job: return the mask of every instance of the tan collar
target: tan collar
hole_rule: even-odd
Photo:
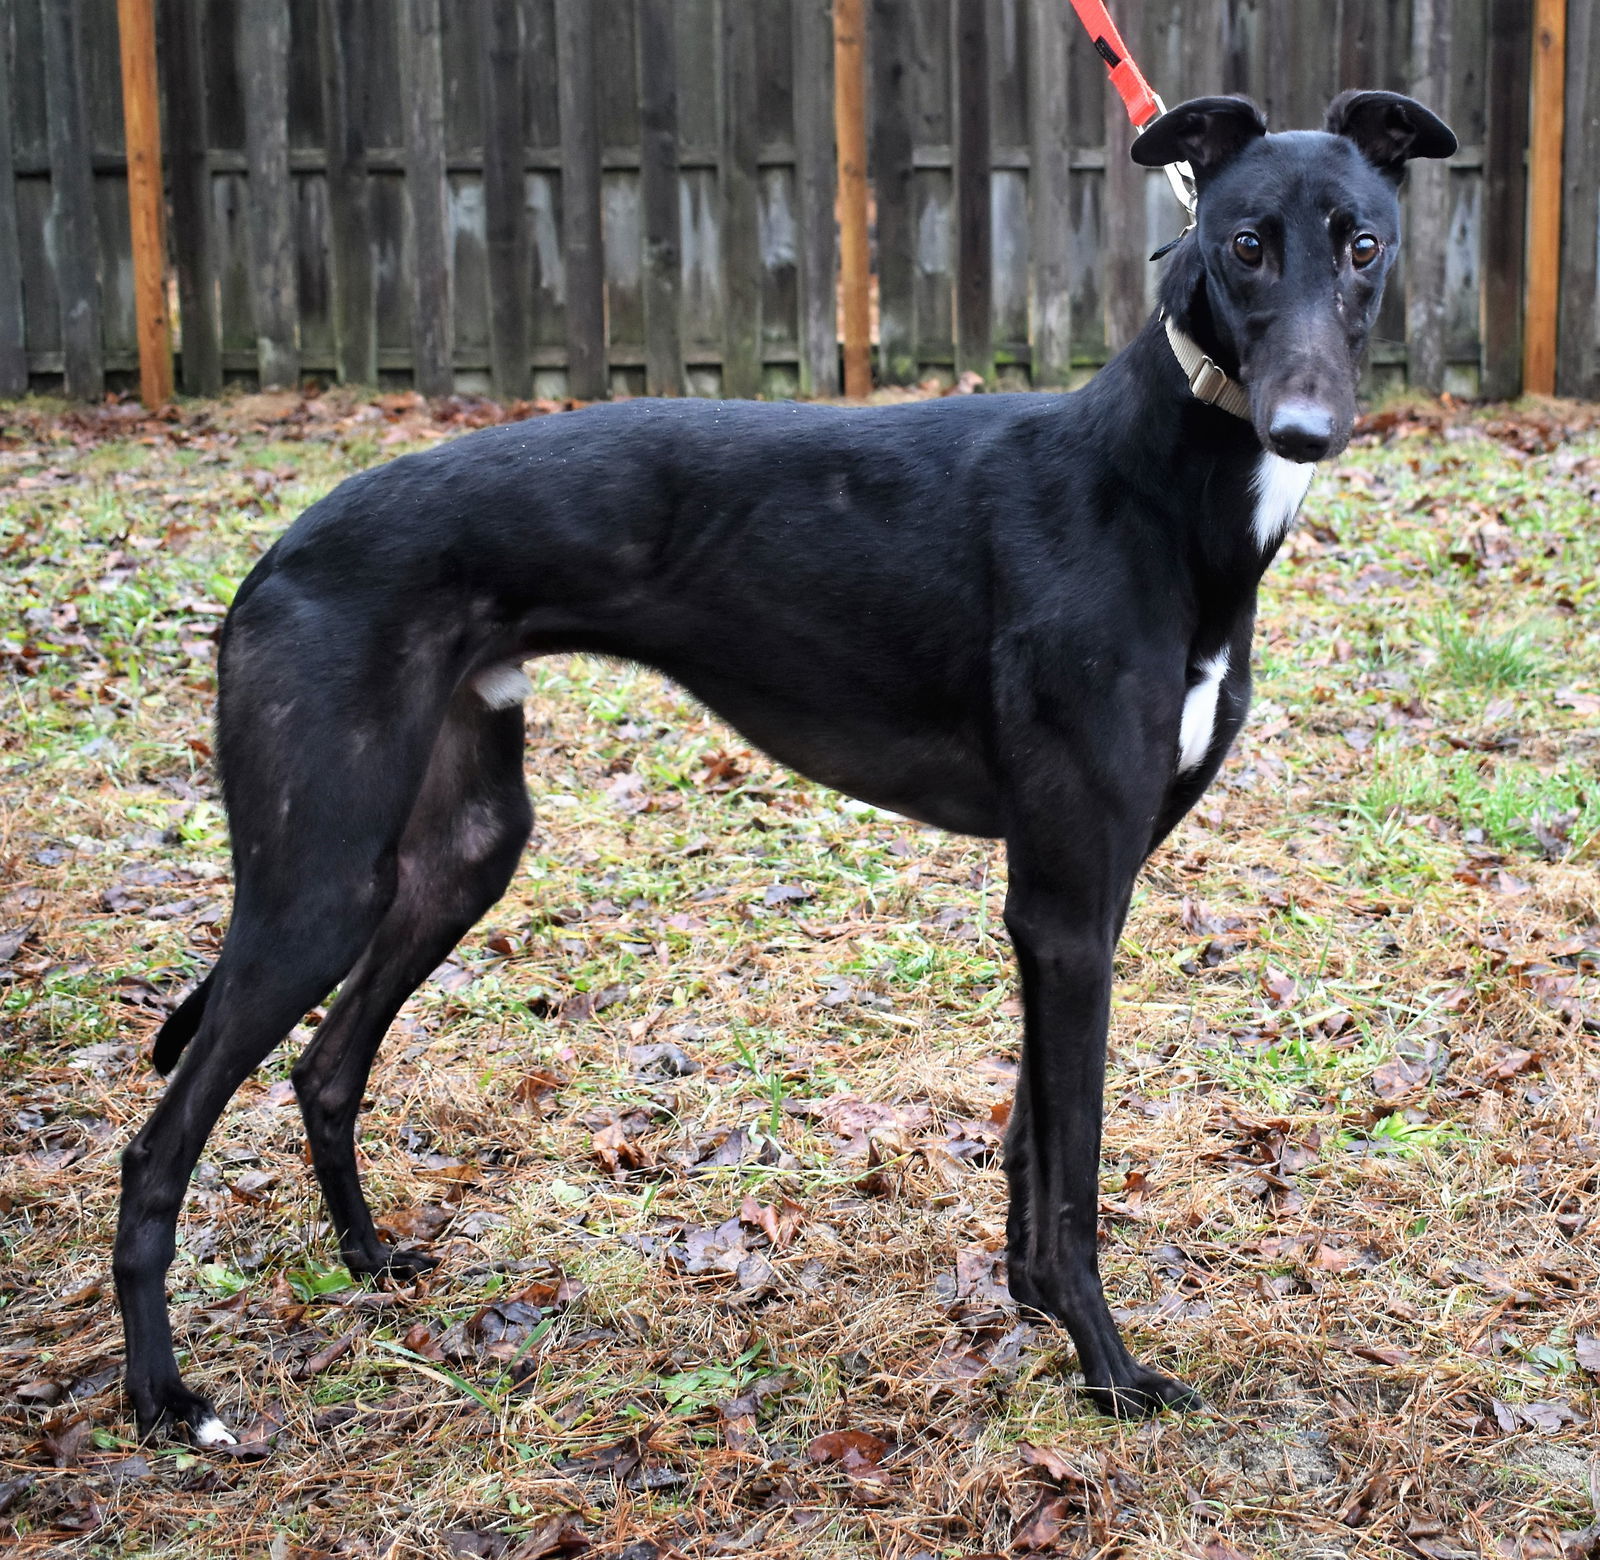
[[[1170,346],[1188,382],[1191,393],[1199,400],[1247,421],[1251,420],[1249,397],[1243,386],[1231,378],[1207,355],[1196,342],[1176,325],[1170,315],[1164,315],[1163,321]]]

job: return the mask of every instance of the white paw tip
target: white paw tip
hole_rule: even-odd
[[[212,1416],[201,1422],[194,1430],[194,1437],[197,1444],[204,1448],[210,1448],[237,1445],[237,1438],[218,1417]]]

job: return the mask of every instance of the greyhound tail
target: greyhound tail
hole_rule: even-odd
[[[152,1065],[163,1076],[169,1074],[197,1030],[202,1018],[215,972],[209,973],[168,1018],[158,1033],[151,1054]]]

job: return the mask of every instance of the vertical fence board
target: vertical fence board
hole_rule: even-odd
[[[523,14],[524,66],[525,82],[523,141],[529,147],[550,148],[560,145],[558,63],[555,0],[521,0]]]
[[[722,335],[722,394],[750,398],[760,392],[762,363],[761,316],[762,271],[759,199],[758,80],[756,17],[744,0],[720,0],[722,104],[720,131],[721,212],[721,250],[725,304]]]
[[[164,149],[171,217],[169,239],[177,281],[181,387],[189,395],[215,395],[222,385],[222,360],[211,242],[211,178],[207,158],[207,133],[201,33],[202,0],[160,0],[158,15],[158,60],[164,108]]]
[[[601,167],[596,103],[593,16],[589,0],[556,0],[562,169],[561,198],[566,301],[569,393],[585,401],[603,396],[608,388],[601,205]]]
[[[491,381],[495,394],[509,399],[529,396],[532,386],[527,277],[529,262],[527,195],[524,168],[524,19],[518,0],[485,0],[479,13],[482,59],[484,172],[483,181],[489,310]]]
[[[876,270],[878,277],[879,315],[878,377],[886,384],[914,383],[917,369],[914,326],[912,192],[913,171],[908,58],[911,42],[906,12],[910,0],[874,0],[870,18],[872,185],[876,203]]]
[[[791,0],[770,0],[755,9],[758,94],[758,142],[765,160],[759,166],[759,235],[761,258],[761,292],[762,392],[770,396],[787,396],[799,392],[799,240],[795,170],[793,160],[794,130],[793,17]]]
[[[1029,52],[1030,68],[1030,176],[1032,275],[1032,382],[1036,386],[1065,387],[1070,377],[1072,342],[1070,253],[1071,247],[1071,217],[1068,28],[1075,24],[1068,11],[1054,0],[1031,0]]]
[[[1436,159],[1418,159],[1409,164],[1406,240],[1406,341],[1410,383],[1434,394],[1443,388],[1445,364],[1445,296],[1449,169]],[[1450,54],[1450,21],[1446,0],[1412,0],[1412,95],[1428,105],[1440,105],[1446,101]]]
[[[943,159],[944,165],[915,168],[912,191],[915,248],[913,266],[914,326],[919,360],[948,374],[955,357],[954,295],[955,291],[954,190],[950,157],[953,129],[952,0],[921,0],[912,10],[911,89],[914,158]]]
[[[671,0],[639,0],[636,24],[641,145],[640,179],[643,220],[643,285],[647,394],[680,396],[685,390],[681,325],[682,297],[682,231],[679,184],[676,49]]]
[[[1563,209],[1556,393],[1569,396],[1600,397],[1600,258],[1600,192],[1595,173],[1600,166],[1600,22],[1591,3],[1574,3],[1568,9],[1565,142],[1563,161]]]
[[[412,299],[412,350],[415,387],[426,396],[446,395],[453,389],[453,304],[447,236],[448,220],[445,163],[440,0],[405,0],[402,60],[406,107],[406,188],[414,272]]]
[[[9,7],[0,6],[0,398],[24,395],[28,387],[21,253],[17,220],[15,167],[13,149],[13,82],[16,64],[12,55]]]
[[[800,246],[800,382],[805,393],[826,396],[839,394],[839,365],[836,315],[837,251],[834,220],[836,178],[832,102],[832,26],[828,0],[794,0],[794,134]]]
[[[373,280],[374,265],[363,84],[352,63],[365,57],[367,0],[318,0],[318,32],[328,207],[329,261],[335,371],[341,381],[372,385],[377,380],[377,346]]]
[[[1484,288],[1481,300],[1482,394],[1499,400],[1517,395],[1521,380],[1521,311],[1526,213],[1526,169],[1524,157],[1528,126],[1528,82],[1531,42],[1531,9],[1528,0],[1490,0],[1484,183]]]
[[[1026,388],[1028,380],[1018,364],[1029,355],[1029,267],[1028,172],[1020,167],[995,167],[991,174],[989,218],[992,286],[990,329],[995,358],[1002,367],[999,375],[1013,387]],[[1016,159],[1029,144],[1029,84],[1023,37],[1027,0],[989,0],[988,35],[991,158]]]
[[[104,386],[100,289],[96,263],[98,244],[88,132],[81,91],[79,16],[75,6],[45,4],[42,14],[51,180],[51,244],[58,289],[64,389],[70,398],[99,400]]]
[[[239,56],[240,8],[245,0],[196,0],[203,15],[202,39],[205,51],[204,72],[208,134],[211,147],[217,150],[242,151],[246,144],[245,114]]]
[[[954,0],[952,21],[955,104],[953,162],[955,171],[956,239],[956,372],[974,372],[986,381],[993,379],[992,318],[991,179],[988,22],[986,0]]]
[[[1144,323],[1147,256],[1146,172],[1132,162],[1129,152],[1133,131],[1120,97],[1110,89],[1103,89],[1105,137],[1104,216],[1104,249],[1106,352],[1119,352],[1136,335]],[[1118,13],[1118,28],[1136,60],[1142,47],[1143,0],[1125,0]]]
[[[1073,170],[1069,181],[1071,234],[1068,261],[1073,364],[1097,363],[1104,355],[1106,342],[1103,296],[1102,244],[1104,173],[1102,168]],[[1103,151],[1105,118],[1103,99],[1108,90],[1104,78],[1104,67],[1080,26],[1069,25],[1069,143],[1073,157],[1086,158],[1091,151]]]
[[[293,386],[299,381],[300,361],[298,342],[294,220],[287,145],[287,61],[290,35],[287,0],[257,0],[248,13],[248,25],[238,30],[239,72],[243,84],[249,185],[248,190],[251,277],[260,380],[263,387]]]

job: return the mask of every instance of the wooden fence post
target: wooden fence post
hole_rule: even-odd
[[[68,398],[98,401],[104,393],[104,381],[97,229],[93,200],[91,153],[81,92],[81,71],[77,5],[52,4],[41,7],[52,193],[51,222],[61,325],[64,391]]]
[[[134,274],[141,399],[152,410],[172,400],[172,356],[166,294],[166,256],[159,106],[156,70],[154,0],[117,0],[132,254]]]
[[[834,0],[835,126],[839,207],[843,333],[844,392],[848,397],[865,398],[872,390],[870,330],[870,261],[868,221],[864,0]]]
[[[1562,149],[1564,126],[1565,54],[1565,0],[1536,0],[1531,97],[1531,129],[1529,155],[1529,205],[1527,283],[1524,347],[1524,391],[1545,395],[1554,394],[1560,276]]]

